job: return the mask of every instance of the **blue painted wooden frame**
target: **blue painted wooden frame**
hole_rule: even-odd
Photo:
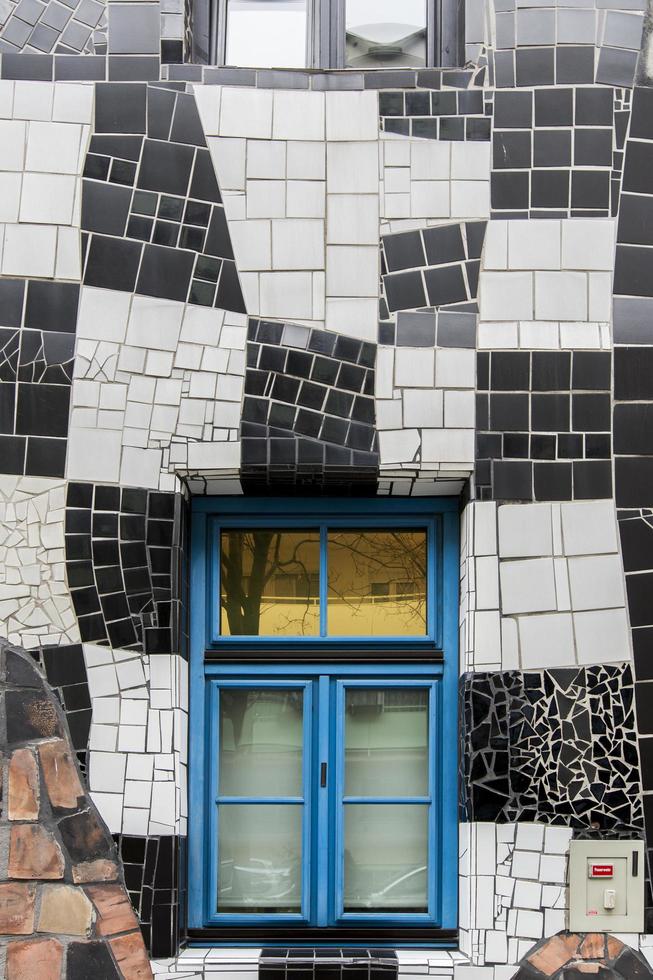
[[[319,593],[320,635],[314,637],[226,636],[220,635],[220,533],[222,529],[242,527],[244,523],[242,516],[233,518],[223,516],[210,518],[209,539],[212,556],[209,566],[210,623],[209,643],[222,648],[249,646],[254,642],[259,646],[266,646],[273,650],[296,644],[322,649],[327,642],[335,646],[356,646],[360,645],[389,646],[409,643],[413,646],[441,647],[441,624],[437,602],[440,569],[438,560],[440,529],[439,522],[433,518],[404,516],[391,522],[390,518],[363,518],[341,514],[327,519],[315,516],[311,519],[292,516],[273,523],[274,528],[286,530],[298,529],[319,531],[320,543],[319,575],[320,589]],[[427,629],[425,635],[364,638],[360,636],[329,636],[327,632],[328,588],[327,559],[327,529],[345,529],[349,527],[386,528],[390,523],[397,528],[425,528],[427,532],[427,598],[426,609]],[[246,518],[247,528],[271,527],[270,516]]]
[[[312,702],[312,687],[310,681],[291,678],[287,680],[243,677],[237,680],[213,677],[207,682],[210,688],[209,701],[209,744],[214,748],[206,754],[215,764],[209,767],[208,778],[211,806],[208,819],[208,867],[211,872],[208,879],[207,908],[207,922],[217,925],[237,920],[244,924],[269,923],[270,915],[258,913],[236,915],[232,913],[218,913],[211,911],[218,908],[218,875],[214,872],[219,866],[218,842],[219,838],[219,825],[218,808],[222,805],[237,805],[241,803],[255,806],[267,803],[301,805],[303,809],[302,820],[302,865],[301,912],[297,914],[286,913],[274,915],[274,920],[278,925],[308,922],[311,897],[310,857],[312,828],[311,797],[313,761],[306,747],[313,745],[312,726],[313,719]],[[219,729],[219,693],[226,688],[254,688],[259,689],[281,688],[302,690],[304,695],[302,724],[304,749],[302,759],[302,798],[278,797],[237,797],[220,795],[218,785],[218,762],[220,750]]]
[[[434,838],[434,853],[440,855],[440,889],[436,921],[441,929],[457,928],[457,801],[458,731],[457,677],[459,548],[458,543],[458,500],[449,498],[338,500],[309,500],[265,498],[194,498],[192,508],[191,531],[191,623],[189,771],[189,882],[198,884],[189,888],[188,927],[201,928],[213,924],[208,917],[211,865],[205,852],[210,806],[206,745],[210,679],[218,677],[242,678],[247,668],[235,660],[242,637],[213,640],[212,610],[208,590],[211,584],[209,530],[214,540],[213,516],[232,525],[288,526],[289,515],[305,526],[311,520],[331,525],[342,522],[360,526],[406,526],[431,522],[435,530],[429,560],[431,617],[434,627],[427,639],[418,638],[364,641],[359,638],[318,639],[313,644],[300,639],[260,644],[262,654],[269,653],[275,676],[319,676],[325,665],[296,662],[278,663],[285,643],[296,654],[302,647],[323,650],[326,662],[330,650],[342,646],[383,650],[384,646],[401,647],[411,654],[421,650],[425,655],[424,663],[376,663],[330,665],[330,671],[342,677],[353,670],[381,679],[441,676],[439,772],[437,776],[441,819]],[[335,903],[335,894],[321,893],[313,901],[315,922],[323,925]],[[317,850],[314,835],[310,855],[323,879],[328,873],[326,848]],[[329,684],[318,686],[317,702],[321,711],[331,703]],[[224,652],[225,661],[205,661],[205,651]],[[428,652],[435,649],[443,652],[443,664],[429,661]],[[328,800],[317,799],[317,813],[328,813]],[[310,794],[304,808],[315,808],[316,802]],[[375,918],[374,925],[384,924]]]

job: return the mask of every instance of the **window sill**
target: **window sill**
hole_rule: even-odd
[[[410,68],[358,70],[354,69],[281,69],[222,67],[192,64],[171,64],[167,66],[168,79],[200,82],[207,84],[268,88],[324,91],[339,90],[418,89],[439,89],[443,87],[468,88],[474,72],[469,68]]]

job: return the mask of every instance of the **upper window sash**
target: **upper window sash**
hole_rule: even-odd
[[[270,11],[262,10],[267,0],[213,0],[213,24],[211,32],[211,63],[232,67],[268,68],[349,69],[353,71],[365,71],[457,65],[462,6],[459,0],[410,0],[416,9],[402,18],[409,8],[399,0],[385,0],[389,10],[396,4],[397,15],[392,24],[398,24],[398,31],[390,29],[390,13],[369,32],[362,31],[366,3],[374,7],[373,0],[278,0],[278,10],[273,10],[273,0],[269,0]],[[277,41],[270,27],[276,13],[283,24]],[[347,36],[348,28],[352,39],[349,45],[349,64],[347,54]],[[423,20],[425,31],[424,41],[418,36]],[[360,57],[352,48],[357,43],[361,46]],[[304,44],[297,33],[303,28]],[[261,26],[260,32],[253,30],[253,26]],[[424,2],[424,14],[418,9]]]
[[[209,533],[210,545],[207,556],[208,642],[210,646],[224,648],[251,646],[276,648],[280,645],[291,646],[322,647],[328,644],[352,646],[372,645],[376,648],[387,646],[395,648],[399,646],[441,648],[441,563],[442,541],[440,517],[410,516],[393,513],[393,508],[388,508],[384,515],[366,519],[362,516],[314,518],[308,513],[302,517],[263,516],[243,514],[232,518],[212,518]],[[252,530],[261,529],[313,531],[319,533],[320,550],[319,559],[319,629],[315,626],[314,635],[227,635],[221,632],[221,532],[231,530]],[[329,532],[349,529],[365,531],[422,529],[426,531],[426,631],[418,634],[378,636],[373,634],[351,635],[340,632],[328,633],[327,612],[329,606],[327,554],[327,536]]]

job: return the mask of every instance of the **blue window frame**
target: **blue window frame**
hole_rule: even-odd
[[[191,560],[191,701],[190,705],[189,926],[191,937],[218,941],[320,943],[351,941],[445,941],[457,923],[457,716],[458,502],[449,499],[324,501],[199,498],[193,504]],[[319,634],[306,637],[220,636],[220,534],[224,528],[315,528],[320,540]],[[422,636],[329,636],[327,626],[327,529],[424,528],[427,542],[427,604]],[[406,710],[429,736],[405,770],[423,773],[411,783],[385,785],[373,768],[364,788],[350,782],[350,772],[365,772],[365,753],[350,747],[356,711],[365,719],[371,710],[395,721]],[[244,756],[234,752],[232,715],[234,699],[255,712],[285,700],[299,713],[278,763],[282,775],[270,785],[255,746]],[[388,838],[392,826],[410,827],[407,852],[386,865],[371,859],[364,841]],[[267,834],[263,857],[250,854],[261,834]],[[350,760],[362,756],[363,766],[357,769]]]

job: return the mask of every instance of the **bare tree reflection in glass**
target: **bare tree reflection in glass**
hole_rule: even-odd
[[[328,635],[333,636],[424,636],[427,628],[426,605],[426,579],[427,561],[426,532],[422,530],[348,530],[328,531]]]
[[[221,537],[221,635],[260,636],[319,636],[319,532],[263,529],[235,529],[222,531]]]
[[[320,537],[319,530],[233,529],[221,533],[221,635],[228,636],[309,637],[320,635]],[[327,636],[425,636],[427,629],[426,595],[427,537],[424,529],[373,530],[345,529],[328,531]]]

